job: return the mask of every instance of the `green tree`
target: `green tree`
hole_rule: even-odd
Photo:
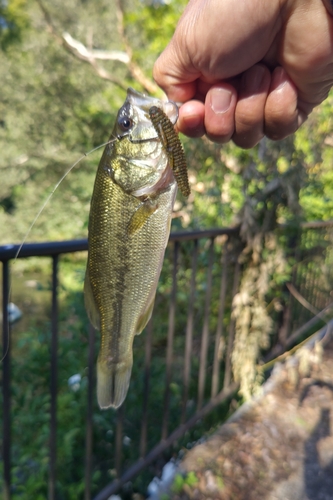
[[[139,65],[131,48],[132,44],[139,48],[144,46],[145,40],[139,40],[132,27],[127,32],[121,3],[103,0],[86,2],[75,0],[68,2],[58,0],[51,4],[40,1],[30,2],[26,5],[22,2],[9,2],[14,19],[18,20],[11,31],[17,32],[16,43],[8,44],[0,52],[2,90],[0,98],[0,141],[2,152],[0,163],[1,186],[0,191],[0,226],[5,229],[1,234],[1,243],[20,241],[46,197],[66,170],[85,152],[106,141],[111,131],[115,114],[124,100],[126,88],[132,86],[144,91],[157,91],[156,86]],[[95,171],[101,151],[80,163],[63,184],[39,220],[31,236],[33,240],[77,237],[86,235],[86,224]],[[20,18],[28,19],[25,24],[19,22]]]

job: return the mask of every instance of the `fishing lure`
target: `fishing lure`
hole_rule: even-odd
[[[190,188],[188,178],[188,174],[185,155],[182,145],[171,121],[161,108],[153,105],[149,110],[149,116],[161,142],[166,152],[178,186],[183,196],[188,197],[190,193]]]

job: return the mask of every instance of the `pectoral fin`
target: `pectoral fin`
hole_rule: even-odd
[[[132,217],[129,223],[128,231],[131,236],[137,231],[142,228],[145,223],[153,213],[157,210],[158,206],[157,204],[153,204],[150,200],[146,200],[148,201],[143,202],[135,212]]]

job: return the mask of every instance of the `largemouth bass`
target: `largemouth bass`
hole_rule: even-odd
[[[123,403],[128,390],[133,361],[132,347],[134,336],[140,334],[151,316],[159,277],[170,230],[171,216],[177,190],[177,186],[173,171],[173,152],[167,139],[173,133],[167,132],[165,142],[162,137],[165,123],[158,133],[151,120],[149,112],[152,107],[159,108],[164,116],[174,124],[178,116],[178,108],[174,103],[161,101],[138,93],[129,88],[125,103],[119,110],[109,144],[105,148],[98,167],[91,203],[88,240],[89,248],[85,284],[85,303],[89,318],[95,328],[100,330],[101,342],[97,365],[97,397],[100,408],[118,407]]]

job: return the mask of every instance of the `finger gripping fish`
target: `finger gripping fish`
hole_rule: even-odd
[[[163,111],[163,110],[156,106],[152,106],[149,111],[149,114],[154,127],[168,155],[171,166],[179,188],[182,194],[186,197],[188,197],[190,193],[190,188],[188,178],[188,174],[185,155],[182,145],[172,123],[168,117]]]
[[[177,189],[177,184],[171,166],[169,149],[165,147],[150,118],[149,111],[154,106],[163,110],[165,116],[169,117],[171,126],[178,118],[178,108],[173,102],[165,103],[157,99],[145,96],[129,88],[125,103],[119,110],[111,137],[98,166],[90,208],[88,235],[88,257],[85,281],[85,303],[88,315],[95,328],[100,330],[101,340],[97,366],[97,397],[100,408],[119,407],[125,399],[128,389],[133,361],[132,345],[135,336],[141,333],[151,316],[159,277],[170,230],[171,216]]]

